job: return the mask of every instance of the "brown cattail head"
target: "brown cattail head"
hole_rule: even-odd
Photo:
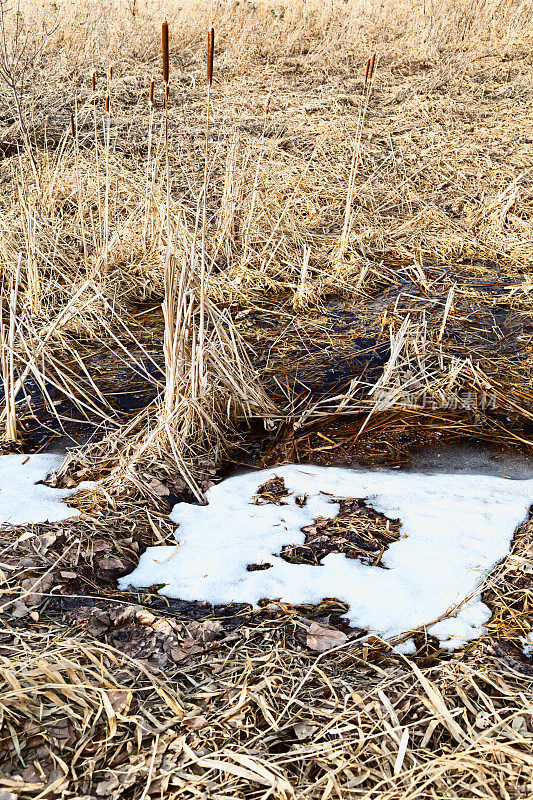
[[[366,64],[365,74],[364,83],[365,87],[366,87],[368,79],[370,67],[370,58],[368,58]]]
[[[208,32],[207,45],[207,80],[209,85],[212,85],[213,73],[214,51],[214,45],[215,35],[214,28],[210,28],[212,29]]]
[[[165,84],[168,85],[169,83],[169,33],[168,22],[165,20],[162,24],[162,59],[163,79]]]
[[[374,73],[376,57],[376,53],[374,53],[371,58],[370,60],[369,79],[370,80],[372,80]]]
[[[376,52],[372,56],[367,59],[365,73],[364,84],[366,88],[368,82],[372,80],[374,72],[375,66],[376,56]]]
[[[71,133],[74,140],[76,137],[76,128],[74,116],[71,112],[70,117]]]
[[[96,73],[97,72],[93,71],[91,77],[91,83],[92,91],[95,92],[96,88]]]
[[[109,67],[109,80],[111,83],[113,76],[113,67],[111,64]]]
[[[110,112],[110,98],[109,93],[106,93],[105,98],[105,110],[108,115]]]
[[[149,103],[151,107],[153,105],[154,97],[154,85],[155,87],[154,79],[151,79],[150,83],[149,92]]]

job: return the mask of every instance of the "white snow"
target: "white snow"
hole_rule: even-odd
[[[65,505],[62,500],[70,496],[80,489],[93,484],[84,483],[74,489],[56,489],[39,483],[60,466],[64,458],[60,455],[38,454],[28,455],[18,454],[0,456],[0,525],[6,523],[13,525],[44,522],[55,522],[80,515],[78,511]]]
[[[522,652],[528,657],[533,657],[533,632],[531,632],[520,638],[522,646]]]
[[[409,638],[402,642],[401,642],[392,648],[393,652],[405,655],[415,654],[417,648],[413,638]]]
[[[351,624],[390,638],[426,625],[429,633],[438,637],[443,647],[453,649],[482,634],[491,612],[481,601],[479,593],[484,577],[509,551],[515,529],[524,520],[533,501],[533,480],[511,480],[485,475],[417,474],[392,471],[366,472],[337,468],[287,466],[234,476],[209,489],[206,495],[209,505],[176,504],[170,518],[178,524],[178,547],[164,546],[148,548],[134,573],[119,580],[122,588],[163,584],[162,594],[187,601],[202,600],[215,604],[238,602],[257,604],[261,599],[282,600],[293,603],[316,603],[333,596],[350,604],[346,616]],[[381,561],[387,569],[371,566],[338,554],[328,554],[320,566],[289,564],[277,555],[285,544],[303,544],[305,537],[299,529],[319,517],[334,517],[339,507],[328,501],[328,495],[363,498],[377,511],[401,521],[400,539],[388,547]],[[287,505],[251,504],[259,485],[275,475],[283,477],[288,490]],[[272,568],[247,572],[247,564],[270,563]],[[295,503],[295,496],[307,493],[307,504],[302,508]]]

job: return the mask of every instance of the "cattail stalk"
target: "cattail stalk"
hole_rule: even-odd
[[[145,215],[143,233],[143,238],[146,249],[146,243],[150,198],[150,175],[151,173],[152,192],[153,194],[153,186],[155,179],[155,163],[152,167],[153,124],[154,122],[154,95],[155,83],[153,77],[150,82],[149,93],[149,113],[148,136],[148,146],[147,153],[146,174],[145,197]]]
[[[202,242],[200,273],[200,313],[198,343],[198,376],[202,381],[203,371],[203,360],[205,325],[205,295],[206,261],[205,244],[206,222],[207,185],[208,175],[208,152],[211,94],[211,89],[213,77],[214,57],[214,48],[215,36],[214,27],[211,27],[207,36],[207,70],[206,74],[207,80],[206,117],[205,146],[204,181],[203,190]]]
[[[166,176],[167,196],[166,221],[168,241],[170,245],[170,186],[169,163],[168,130],[168,116],[169,82],[170,66],[169,55],[169,27],[166,18],[162,24],[161,44],[162,46],[162,69],[164,85],[164,129],[165,151],[165,162]]]
[[[17,306],[22,254],[19,252],[16,274],[11,279],[11,284],[8,308],[9,312],[9,321],[7,327],[3,322],[3,297],[0,297],[0,365],[4,390],[5,412],[5,440],[12,442],[16,441],[18,432],[16,412],[16,397],[18,389],[15,379],[14,358],[16,323]]]
[[[162,43],[162,65],[163,79],[165,87],[165,106],[168,102],[169,82],[169,29],[168,22],[165,20],[162,24],[162,35],[161,39]]]
[[[85,264],[87,264],[87,247],[85,233],[85,228],[83,208],[83,197],[82,184],[80,175],[79,158],[78,114],[78,108],[76,99],[75,110],[75,114],[71,113],[70,118],[71,134],[74,141],[75,155],[75,160],[76,180],[78,196],[78,210],[80,230],[82,242]]]
[[[346,249],[352,222],[352,208],[355,191],[356,179],[360,158],[361,142],[363,129],[372,89],[376,60],[376,52],[367,60],[366,65],[364,83],[365,88],[364,97],[359,110],[353,146],[345,208],[344,222],[340,240],[339,253],[340,257],[344,256]]]
[[[102,241],[102,222],[100,176],[99,156],[98,135],[98,113],[96,91],[96,73],[94,70],[91,75],[91,86],[93,94],[93,116],[94,138],[95,159],[96,171],[96,178],[98,202],[98,238],[93,224],[93,243],[96,250]]]
[[[111,114],[111,106],[109,86],[105,99],[105,110],[106,114],[105,125],[105,186],[104,209],[104,233],[103,240],[104,250],[104,256],[103,260],[104,266],[104,272],[107,272],[108,264],[109,232],[109,206],[110,184],[110,168],[109,164],[110,144]],[[112,69],[110,66],[109,73],[110,80],[112,76]]]

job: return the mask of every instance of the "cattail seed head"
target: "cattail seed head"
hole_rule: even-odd
[[[370,80],[372,80],[374,73],[376,57],[376,53],[374,53],[371,58],[370,62],[369,79]]]
[[[209,85],[212,85],[213,73],[214,51],[214,43],[215,35],[214,28],[210,28],[212,29],[208,32],[207,45],[207,80]]]
[[[110,98],[109,93],[106,93],[105,98],[105,110],[108,115],[110,112]]]
[[[109,67],[109,81],[112,81],[113,77],[113,67],[111,64]]]
[[[365,88],[366,88],[368,82],[372,80],[374,72],[375,66],[376,56],[376,52],[370,57],[368,58],[366,64],[364,84]]]
[[[95,92],[96,88],[96,75],[95,71],[93,71],[91,77],[91,83],[92,91]]]
[[[70,121],[72,138],[75,139],[76,137],[76,128],[74,116],[71,112],[70,117]]]
[[[163,79],[165,84],[168,85],[169,83],[169,33],[168,22],[165,20],[162,24],[162,59]]]
[[[150,83],[149,94],[149,103],[151,107],[153,105],[154,95],[154,85],[155,87],[154,79],[151,79]]]

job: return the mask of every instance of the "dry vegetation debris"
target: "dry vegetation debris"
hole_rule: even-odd
[[[1,366],[5,405],[0,418],[8,437],[35,449],[62,435],[86,446],[70,455],[58,480],[70,486],[84,478],[105,478],[98,487],[75,498],[84,515],[74,523],[1,529],[0,798],[270,798],[428,800],[444,797],[520,800],[533,794],[531,660],[520,647],[531,626],[531,521],[518,530],[512,555],[490,576],[483,596],[494,612],[486,637],[451,656],[417,632],[413,659],[341,625],[342,604],[332,598],[317,607],[217,608],[165,600],[154,591],[121,594],[114,587],[147,545],[175,542],[167,511],[176,500],[199,498],[228,455],[237,466],[295,461],[328,464],[401,463],[412,445],[462,435],[528,448],[533,427],[532,134],[533,119],[531,2],[360,3],[277,0],[215,3],[215,66],[206,156],[205,40],[211,4],[166,4],[171,34],[167,148],[158,33],[163,13],[158,0],[102,2],[19,3],[15,27],[9,28],[11,8],[0,0],[7,37],[0,64],[0,172]],[[309,549],[334,545],[378,557],[397,530],[347,501],[342,515],[307,532]],[[269,486],[257,500],[283,502],[282,486]],[[365,82],[365,63],[376,52],[376,74]]]

